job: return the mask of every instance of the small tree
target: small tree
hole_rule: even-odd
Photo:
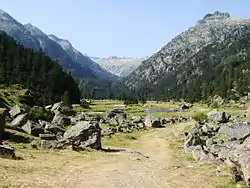
[[[70,95],[68,91],[65,91],[61,99],[64,105],[71,107],[72,103],[71,102]]]

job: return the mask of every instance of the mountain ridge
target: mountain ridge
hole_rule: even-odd
[[[247,36],[250,31],[250,19],[237,19],[231,18],[229,14],[216,11],[214,14],[208,14],[201,20],[185,31],[175,37],[157,52],[147,59],[134,71],[125,79],[125,84],[134,90],[138,90],[139,93],[146,92],[148,96],[153,97],[153,93],[160,97],[169,99],[171,95],[170,92],[174,92],[174,88],[180,89],[178,83],[182,82],[181,73],[178,71],[185,66],[189,66],[185,63],[190,62],[190,58],[194,57],[207,46],[211,45],[216,47],[226,41],[224,40],[229,40],[233,44],[242,39],[240,38]],[[193,67],[198,66],[198,62],[192,60],[191,64]],[[171,80],[171,84],[169,80]]]
[[[19,43],[23,45],[27,48],[31,48],[37,51],[43,50],[45,54],[54,59],[58,60],[59,64],[66,70],[72,73],[74,76],[82,78],[94,78],[96,77],[108,79],[116,79],[116,76],[103,69],[97,64],[88,57],[84,55],[73,47],[69,40],[68,43],[70,44],[68,49],[65,49],[65,46],[51,39],[51,35],[46,35],[43,31],[29,23],[24,25],[20,23],[11,16],[6,12],[0,9],[0,30],[2,30],[12,37]],[[76,53],[77,52],[77,56],[69,56],[72,52]],[[59,39],[65,41],[65,39]]]

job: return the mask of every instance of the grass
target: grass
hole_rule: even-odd
[[[25,90],[21,85],[14,85],[8,86],[0,85],[0,107],[3,108],[7,108],[12,106],[16,104],[19,104],[19,96],[23,94],[24,94]]]
[[[147,130],[143,131],[133,131],[133,132],[129,134],[123,133],[118,133],[111,137],[103,137],[102,140],[102,144],[104,147],[104,148],[108,146],[113,147],[125,147],[131,144],[133,144],[133,140],[134,141],[138,140],[141,136],[147,132]]]

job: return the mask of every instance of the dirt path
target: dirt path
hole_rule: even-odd
[[[224,187],[228,187],[227,177],[217,177],[214,171],[217,166],[211,165],[205,165],[201,166],[193,161],[188,161],[181,149],[178,152],[178,147],[181,143],[181,134],[185,125],[180,125],[174,126],[170,126],[166,128],[158,129],[153,130],[143,136],[138,140],[134,141],[125,151],[112,153],[96,152],[93,154],[87,154],[83,156],[78,153],[71,156],[69,152],[53,154],[43,155],[42,156],[34,154],[26,160],[22,161],[14,161],[6,160],[0,161],[0,186],[19,187],[56,187],[93,188],[97,187],[106,188],[111,188],[115,187],[124,188],[176,188]]]

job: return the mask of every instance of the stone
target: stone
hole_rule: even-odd
[[[44,149],[57,149],[58,142],[54,140],[41,140],[40,147]]]
[[[57,139],[55,134],[39,134],[39,138],[42,140],[56,140]]]
[[[107,117],[108,118],[110,119],[113,118],[118,114],[121,116],[123,116],[126,120],[127,116],[124,110],[122,109],[114,109],[110,111],[109,110]]]
[[[152,127],[155,128],[161,128],[162,126],[161,121],[159,120],[154,120],[152,123]]]
[[[52,106],[51,111],[52,112],[55,114],[57,114],[59,111],[60,106],[64,105],[61,103],[63,102],[60,102],[56,103]]]
[[[250,136],[250,123],[244,122],[234,122],[236,123],[231,123],[227,125],[221,127],[219,131],[219,135],[226,138],[226,139],[230,141],[235,140],[244,140],[246,137]]]
[[[99,126],[98,122],[93,121],[87,122],[89,121],[81,121],[76,124],[77,125],[72,126],[70,130],[69,130],[64,133],[64,138],[69,140],[73,140],[75,142],[80,141],[82,147],[89,147],[95,149],[101,149],[101,130]]]
[[[13,118],[15,118],[19,115],[25,112],[25,110],[18,105],[15,105],[14,108],[13,106],[9,112],[10,116]]]
[[[15,148],[11,146],[7,145],[0,145],[0,157],[4,158],[8,158],[15,159]]]
[[[113,118],[112,117],[109,121],[109,126],[114,126],[114,127],[119,125],[119,121],[118,123],[117,119]]]
[[[230,117],[230,116],[227,115],[226,112],[219,111],[215,109],[211,111],[207,114],[208,119],[213,122],[220,123],[227,123],[229,121]]]
[[[53,106],[51,105],[49,105],[44,108],[48,111],[52,111],[51,110]]]
[[[192,152],[193,157],[196,161],[203,162],[208,162],[210,160],[209,155],[208,155],[205,153],[200,145],[199,145],[195,146],[195,147]]]
[[[78,122],[80,121],[84,121],[85,120],[85,116],[84,113],[80,112],[82,113],[78,113],[74,116],[70,117],[71,124],[74,125]]]
[[[19,128],[23,126],[28,120],[28,118],[27,114],[20,114],[22,115],[18,115],[11,123],[11,127],[15,128]]]
[[[40,124],[30,120],[28,120],[27,123],[22,126],[23,131],[27,133],[28,134],[35,136],[40,136],[38,135],[44,133],[44,129]]]
[[[143,123],[143,118],[139,116],[133,116],[132,118],[132,122],[135,123]]]
[[[54,117],[52,121],[53,124],[55,124],[59,125],[63,127],[68,126],[71,124],[70,118],[66,117],[63,115],[59,113],[57,113]]]
[[[145,122],[146,127],[152,127],[152,120],[153,118],[151,114],[148,114],[145,119],[144,124]]]
[[[185,110],[191,108],[185,104],[184,104],[182,105],[181,106],[181,110]]]
[[[66,131],[65,129],[52,123],[41,120],[39,120],[39,124],[45,129],[45,132],[50,132],[56,134],[60,132],[63,133]]]

